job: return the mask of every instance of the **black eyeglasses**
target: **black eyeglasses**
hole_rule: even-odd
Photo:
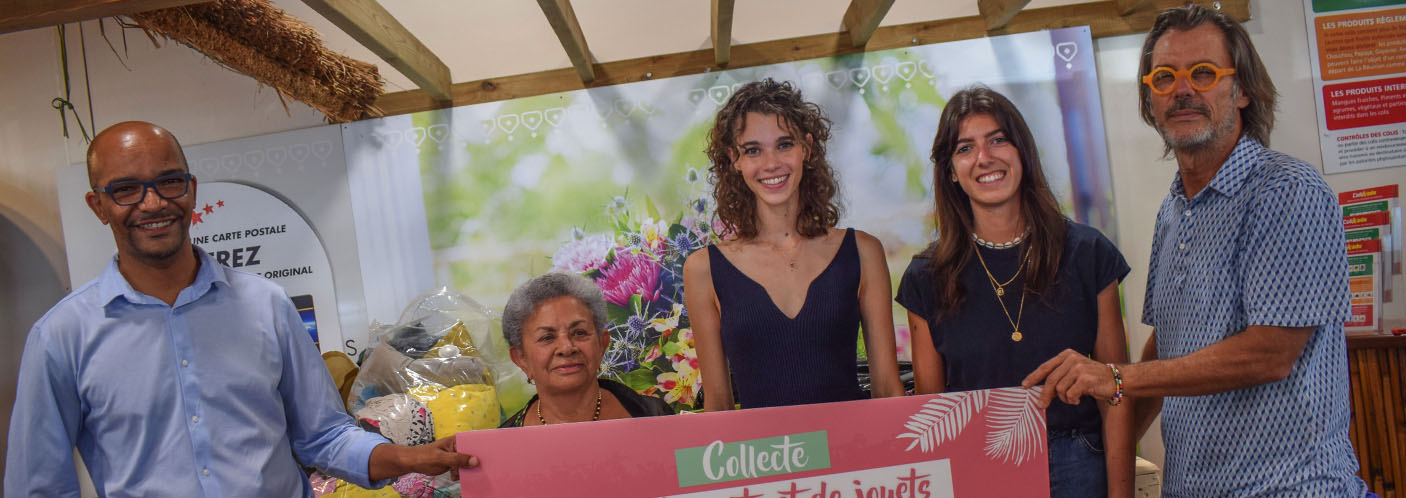
[[[177,173],[158,177],[151,181],[139,181],[131,180],[114,182],[102,187],[94,187],[94,192],[106,192],[115,203],[121,206],[127,206],[139,204],[143,201],[148,188],[154,190],[161,198],[169,200],[179,198],[186,195],[192,175],[188,173]]]

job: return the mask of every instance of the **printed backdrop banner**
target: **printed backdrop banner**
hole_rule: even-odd
[[[325,340],[336,346],[342,345],[341,330],[335,308],[336,299],[330,264],[322,244],[306,220],[282,200],[256,187],[230,182],[212,182],[199,185],[200,198],[204,201],[195,209],[190,230],[192,242],[206,251],[220,264],[263,276],[280,284],[293,301],[305,326],[316,344]],[[324,310],[321,316],[324,327],[319,334],[317,306]]]
[[[845,211],[840,224],[868,232],[882,240],[895,286],[912,257],[934,239],[931,146],[942,108],[953,93],[974,84],[984,84],[1012,98],[1033,130],[1044,169],[1065,212],[1115,238],[1108,162],[1090,34],[1083,27],[985,38],[724,71],[516,99],[346,124],[343,138],[354,192],[364,183],[367,194],[354,196],[358,211],[400,219],[374,235],[387,250],[373,259],[390,264],[432,265],[435,283],[452,287],[493,308],[501,308],[510,292],[528,278],[554,269],[588,274],[606,292],[613,341],[602,372],[642,392],[661,395],[678,406],[692,406],[697,399],[696,359],[682,297],[681,264],[689,253],[718,239],[704,149],[717,110],[742,84],[768,77],[793,82],[834,121],[827,159],[837,172]],[[403,295],[370,300],[394,303],[370,315],[380,321],[427,287],[409,267],[384,278],[404,276]],[[904,310],[895,308],[900,356],[906,356],[908,333]],[[424,229],[412,224],[422,208]],[[422,199],[406,199],[404,192],[422,192]],[[412,247],[426,233],[428,247]]]
[[[575,496],[726,498],[816,498],[889,497],[917,498],[1014,497],[1049,497],[1045,414],[1033,404],[1037,390],[1001,389],[675,416],[615,420],[458,433],[457,445],[480,457],[481,466],[459,472],[463,496],[472,498]]]

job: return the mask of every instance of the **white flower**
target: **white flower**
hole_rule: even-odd
[[[552,256],[553,270],[571,272],[580,274],[604,268],[606,264],[606,258],[609,252],[614,246],[613,240],[609,235],[601,234],[587,236],[567,243]]]

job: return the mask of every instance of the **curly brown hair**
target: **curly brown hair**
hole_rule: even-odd
[[[800,206],[795,228],[800,235],[810,238],[822,235],[837,224],[841,211],[837,197],[838,187],[834,172],[826,159],[826,144],[830,136],[831,123],[818,105],[804,100],[799,89],[788,82],[779,82],[769,78],[740,86],[718,112],[714,126],[709,132],[706,152],[711,162],[709,169],[718,219],[739,238],[746,239],[757,236],[756,215],[756,197],[748,187],[743,176],[733,164],[738,148],[737,139],[745,129],[745,120],[748,112],[779,117],[783,127],[803,144],[806,154],[803,164],[804,172],[799,186]]]

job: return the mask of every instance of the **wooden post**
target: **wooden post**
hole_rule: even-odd
[[[375,0],[303,0],[306,4],[399,71],[427,93],[432,99],[442,102],[450,102],[452,81],[449,68],[431,51]]]
[[[595,73],[590,60],[590,52],[583,34],[569,0],[538,0],[539,4],[566,52],[582,82],[589,83],[595,80]]]
[[[730,59],[732,25],[735,0],[712,0],[711,17],[711,35],[714,47],[715,61],[719,66],[727,65]]]
[[[850,37],[852,47],[862,47],[867,43],[893,4],[895,0],[852,0],[845,13],[842,22]]]

